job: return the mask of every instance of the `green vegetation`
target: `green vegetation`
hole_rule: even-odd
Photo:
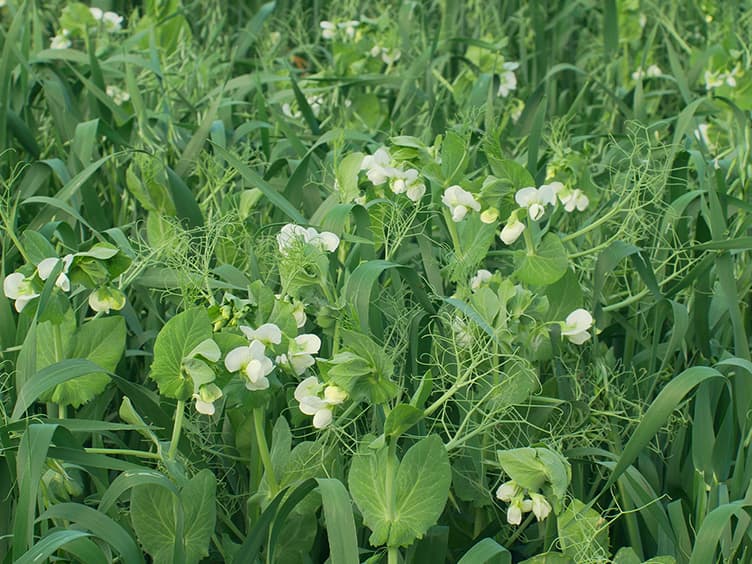
[[[0,304],[0,562],[308,564],[677,563],[752,562],[752,360],[750,356],[751,227],[752,9],[748,2],[615,0],[418,2],[165,0],[94,2],[0,0],[0,214],[3,290]]]

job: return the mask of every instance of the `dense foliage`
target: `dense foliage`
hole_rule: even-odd
[[[540,2],[291,0],[276,3],[172,0],[78,2],[0,0],[0,210],[3,292],[0,302],[0,556],[4,562],[311,563],[704,563],[752,561],[752,416],[750,213],[752,74],[750,2],[594,0]]]

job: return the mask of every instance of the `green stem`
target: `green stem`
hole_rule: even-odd
[[[395,516],[395,507],[394,480],[396,473],[396,469],[395,465],[396,459],[396,448],[397,446],[396,439],[392,439],[388,446],[388,450],[386,466],[385,487],[385,495],[387,507],[387,513],[390,522],[394,522]],[[395,546],[388,546],[388,564],[398,564],[399,560],[399,548]]]
[[[91,448],[85,448],[85,452],[93,454],[114,455],[131,456],[150,459],[160,459],[160,455],[157,453],[134,450],[126,449]]]
[[[453,220],[448,211],[449,210],[444,209],[444,215],[445,221],[452,240],[455,254],[457,258],[462,258],[462,251],[456,224]]]
[[[526,248],[527,255],[531,256],[535,255],[535,245],[533,240],[533,236],[531,232],[532,227],[531,226],[532,222],[528,222],[528,226],[523,232],[523,236]]]
[[[175,413],[175,419],[168,454],[168,460],[174,460],[177,452],[179,440],[180,438],[184,416],[184,407],[185,403],[184,400],[178,400]]]
[[[279,487],[276,480],[268,447],[264,429],[264,412],[263,408],[254,408],[253,413],[254,427],[257,444],[264,469],[271,497],[274,497],[278,491]]]

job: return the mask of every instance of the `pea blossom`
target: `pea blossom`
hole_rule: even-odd
[[[251,341],[258,341],[267,346],[281,343],[282,334],[280,328],[276,325],[272,323],[264,323],[256,329],[243,325],[239,327],[245,336]]]
[[[108,313],[112,310],[120,311],[124,306],[126,301],[125,294],[117,289],[105,286],[103,286],[93,291],[89,296],[88,302],[91,309],[96,312]]]
[[[404,171],[397,168],[390,182],[390,188],[396,194],[400,194],[405,193],[408,198],[414,202],[418,202],[422,198],[426,191],[426,187],[419,177],[419,172],[413,168]]]
[[[478,289],[489,280],[493,277],[491,272],[485,269],[481,269],[477,271],[476,275],[472,277],[470,281],[470,285],[472,290],[476,290]]]
[[[526,187],[517,191],[515,195],[515,200],[520,207],[527,209],[529,218],[534,221],[540,220],[543,216],[545,212],[545,205],[554,205],[556,200],[555,187],[552,183],[548,185],[543,185],[539,188],[531,187]]]
[[[3,287],[4,293],[6,297],[15,301],[14,306],[17,312],[21,312],[30,301],[39,296],[34,287],[31,279],[26,278],[21,272],[15,272],[5,277]]]
[[[63,261],[63,270],[58,276],[55,282],[56,286],[65,292],[70,291],[70,282],[67,276],[67,273],[73,260],[73,254],[69,254],[61,259],[57,257],[44,258],[37,266],[37,273],[40,279],[44,281],[48,279],[58,262]]]
[[[552,507],[545,497],[543,495],[536,493],[530,493],[531,503],[531,508],[538,521],[543,521],[550,514]]]
[[[500,76],[500,83],[497,95],[506,98],[511,92],[517,88],[517,80],[514,71],[519,67],[519,63],[515,62],[507,62],[502,65],[502,69],[503,71]]]
[[[347,392],[336,386],[324,386],[314,375],[300,382],[296,388],[294,394],[294,398],[298,401],[300,411],[304,414],[313,416],[313,426],[318,429],[322,429],[328,426],[333,419],[333,406],[343,403],[347,398]],[[323,389],[323,398],[320,396]]]
[[[506,245],[510,245],[514,243],[524,231],[526,227],[525,224],[520,221],[517,216],[517,211],[511,213],[505,225],[502,229],[499,236]]]
[[[375,151],[373,155],[366,155],[361,162],[361,170],[366,170],[366,175],[369,181],[376,186],[383,184],[396,174],[397,169],[391,166],[392,159],[388,151],[384,146]]]
[[[230,351],[225,358],[225,366],[230,373],[239,372],[244,379],[246,388],[250,390],[264,390],[269,388],[269,381],[266,376],[272,372],[274,365],[270,359],[265,356],[265,345],[259,341],[255,340],[248,346],[238,347]]]
[[[280,252],[284,255],[297,244],[304,243],[316,247],[325,252],[334,252],[339,245],[340,240],[338,236],[333,233],[325,231],[319,233],[315,228],[307,228],[294,224],[286,224],[282,228],[277,236],[278,247]]]
[[[593,318],[589,312],[581,308],[579,308],[570,313],[562,325],[561,334],[566,337],[571,342],[578,345],[582,344],[592,336],[588,330],[593,326]]]
[[[463,220],[469,211],[473,210],[479,213],[481,208],[480,204],[471,193],[465,190],[458,185],[453,185],[446,189],[442,197],[442,201],[450,210],[453,222],[459,222]]]
[[[325,39],[333,39],[336,34],[336,25],[330,21],[325,20],[320,22],[320,27],[322,30],[321,36]]]
[[[221,389],[212,383],[211,383],[200,386],[198,392],[193,394],[192,398],[195,402],[195,407],[198,412],[205,415],[214,415],[215,411],[214,402],[221,398],[223,394]]]
[[[566,212],[571,213],[576,209],[579,211],[584,211],[589,205],[589,199],[581,189],[573,189],[563,188],[557,195],[559,200],[564,206]]]
[[[297,375],[302,375],[306,369],[315,364],[314,354],[318,353],[321,346],[321,340],[316,334],[303,334],[297,336],[289,345],[288,352],[277,357],[276,362],[281,365],[289,368]]]

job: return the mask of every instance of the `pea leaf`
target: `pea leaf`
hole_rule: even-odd
[[[205,340],[212,337],[212,327],[207,313],[204,308],[192,308],[177,315],[167,322],[160,332],[156,339],[154,347],[154,360],[151,367],[150,377],[157,382],[161,394],[174,399],[185,400],[190,398],[194,390],[194,383],[191,377],[183,369],[183,361],[191,351]]]
[[[545,235],[534,254],[529,254],[525,251],[518,251],[515,255],[516,270],[515,274],[521,281],[532,285],[545,286],[555,283],[566,274],[568,266],[568,257],[559,237],[550,233]]]
[[[182,553],[180,564],[195,564],[208,554],[209,542],[215,527],[216,515],[215,495],[216,489],[216,479],[210,470],[204,469],[190,479],[182,489],[178,499],[166,488],[152,484],[135,487],[131,495],[131,520],[139,540],[145,549],[153,558],[155,563],[166,564],[179,564],[176,555]],[[176,551],[176,541],[179,545]]]
[[[400,464],[396,459],[390,461],[387,446],[375,451],[365,447],[353,459],[348,481],[351,494],[363,516],[364,522],[372,531],[370,539],[371,545],[407,546],[423,536],[431,526],[437,522],[447,501],[451,479],[451,471],[447,453],[439,436],[432,435],[421,440],[408,450]],[[393,491],[388,489],[389,471],[392,475]]]

